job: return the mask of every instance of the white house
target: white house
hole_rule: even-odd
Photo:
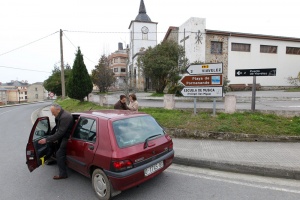
[[[178,33],[178,43],[185,47],[187,57],[190,63],[198,62],[213,63],[223,62],[223,77],[228,79],[231,84],[251,84],[253,80],[253,77],[235,77],[235,70],[240,69],[251,69],[272,68],[276,68],[276,76],[265,76],[261,77],[257,76],[256,83],[260,83],[261,87],[282,87],[291,86],[287,80],[288,77],[296,77],[300,71],[300,38],[283,37],[257,34],[242,33],[226,31],[210,30],[206,29],[205,19],[192,17],[179,27],[179,30],[172,27],[170,27],[164,39],[176,38],[174,34]]]

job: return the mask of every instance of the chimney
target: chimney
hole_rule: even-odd
[[[123,45],[120,41],[118,44],[118,50],[123,50]]]

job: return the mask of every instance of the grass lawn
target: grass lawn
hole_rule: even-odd
[[[300,136],[300,117],[294,117],[290,118],[269,114],[264,114],[257,112],[249,112],[229,114],[223,113],[219,113],[215,116],[212,116],[211,113],[199,113],[195,116],[192,111],[182,110],[168,110],[161,108],[140,108],[139,111],[147,113],[153,116],[163,127],[193,130],[200,130],[204,132],[222,132],[239,133],[263,135],[277,135]],[[55,101],[62,106],[67,111],[71,112],[106,109],[113,109],[113,107],[102,107],[90,102],[82,102],[72,99],[67,99],[62,101],[60,100]]]

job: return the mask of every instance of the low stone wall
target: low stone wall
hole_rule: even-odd
[[[165,128],[166,132],[172,137],[176,138],[180,138],[201,139],[222,140],[236,141],[261,142],[299,142],[300,140],[300,136],[285,136],[263,135],[250,134],[236,133],[214,132],[204,132],[197,130],[178,129],[174,128]]]

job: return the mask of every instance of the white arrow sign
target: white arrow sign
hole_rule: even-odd
[[[184,87],[182,91],[181,92],[183,96],[199,96],[216,97],[223,97],[223,87]]]
[[[190,74],[222,74],[223,72],[223,63],[209,63],[207,64],[203,64],[191,65],[187,68],[187,72]]]

